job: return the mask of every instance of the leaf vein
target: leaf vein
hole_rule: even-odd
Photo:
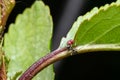
[[[117,25],[116,25],[110,28],[101,35],[99,36],[94,40],[89,43],[92,44],[96,41],[98,40],[109,32],[118,27],[120,27],[120,24],[119,24]]]

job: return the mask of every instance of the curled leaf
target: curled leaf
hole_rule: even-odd
[[[1,59],[0,72],[0,80],[7,80],[6,67],[4,58],[4,54],[1,54]]]

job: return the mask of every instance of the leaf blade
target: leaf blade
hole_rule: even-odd
[[[8,77],[15,77],[13,76],[17,73],[15,72],[24,72],[30,65],[41,57],[45,55],[45,54],[50,52],[50,43],[52,35],[52,28],[53,24],[52,23],[52,19],[50,15],[49,8],[47,6],[46,7],[42,1],[36,1],[32,7],[28,9],[25,10],[23,14],[18,16],[16,20],[15,24],[10,25],[9,31],[8,34],[5,35],[5,37],[4,42],[5,40],[4,48],[7,56],[10,57],[11,60],[8,67]],[[53,71],[52,66],[49,66],[48,68],[44,70],[36,76],[33,80],[41,80],[39,79],[48,80],[46,77],[47,76],[49,76],[49,80],[51,80],[53,79],[53,75],[54,75]],[[42,76],[45,75],[47,75],[46,76]]]
[[[119,25],[120,17],[119,19],[120,15],[119,16],[120,9],[120,5],[116,3],[111,3],[113,4],[109,5],[108,4],[103,7],[101,7],[95,15],[89,20],[89,18],[87,21],[87,19],[82,23],[81,24],[76,34],[75,41],[77,45],[83,45],[90,44],[88,45],[97,44],[114,44],[118,43],[118,44],[120,43],[120,39],[118,35],[120,35],[119,31],[118,31],[120,28],[120,23]],[[117,34],[117,37],[114,36]]]

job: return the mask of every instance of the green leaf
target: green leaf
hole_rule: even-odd
[[[120,3],[120,0],[117,0],[117,3]]]
[[[118,3],[112,3],[112,4],[103,6],[100,8],[96,10],[93,9],[91,12],[95,12],[94,15],[93,14],[91,18],[86,18],[86,20],[85,20],[80,24],[76,34],[75,33],[75,38],[74,38],[76,46],[81,45],[81,46],[85,45],[89,46],[94,45],[99,48],[99,47],[98,46],[102,44],[104,46],[100,47],[101,48],[104,50],[109,46],[111,49],[115,49],[116,51],[116,47],[119,51],[120,49],[120,13],[119,15],[120,11],[120,4]],[[101,47],[106,47],[105,46],[107,47],[104,49],[103,48]],[[90,13],[88,16],[91,15]]]
[[[76,33],[81,24],[87,19],[89,19],[95,14],[98,12],[98,8],[95,7],[94,9],[87,13],[83,16],[78,17],[77,21],[75,21],[75,22],[70,30],[67,35],[67,37],[63,37],[62,39],[59,47],[65,47],[66,46],[65,42],[66,44],[68,40],[73,39],[74,40]]]
[[[83,16],[78,17],[77,21],[74,23],[71,29],[65,38],[62,38],[62,40],[60,46],[61,47],[65,47],[68,40],[72,39],[76,41],[75,42],[74,46],[80,46],[79,48],[82,50],[88,50],[86,51],[82,51],[85,52],[89,51],[88,52],[91,50],[92,51],[96,51],[103,50],[101,51],[108,50],[120,50],[120,36],[119,38],[120,32],[119,33],[120,29],[120,5],[119,0],[118,1],[109,5],[110,4],[106,4],[106,5],[99,8],[99,9],[96,7],[91,10],[91,11],[87,13]]]
[[[16,73],[23,72],[33,63],[41,57],[42,57],[48,53],[50,52],[50,46],[52,34],[52,26],[53,28],[52,20],[48,6],[45,6],[43,2],[41,1],[36,1],[32,6],[32,7],[25,10],[24,13],[19,15],[16,20],[15,24],[11,24],[9,30],[9,31],[6,35],[5,33],[4,44],[4,49],[7,56],[8,58],[9,56],[10,60],[8,67],[8,80],[13,79],[11,78],[15,77]],[[53,67],[51,66],[49,66],[36,76],[33,80],[53,80],[54,73],[53,72]]]

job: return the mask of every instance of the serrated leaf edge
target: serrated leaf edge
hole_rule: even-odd
[[[77,18],[77,20],[74,22],[74,24],[72,25],[72,27],[68,33],[66,37],[64,37],[61,39],[61,42],[59,47],[60,49],[61,47],[65,47],[66,45],[65,43],[67,43],[68,40],[73,39],[74,41],[75,35],[77,31],[80,26],[84,21],[88,21],[91,20],[95,15],[99,14],[99,12],[104,11],[110,8],[110,7],[112,7],[112,6],[120,6],[120,3],[117,1],[116,2],[112,2],[111,4],[106,4],[106,5],[100,7],[99,9],[98,7],[95,7],[93,9],[85,14],[86,15],[80,16]],[[73,29],[75,29],[73,34]],[[78,25],[76,26],[76,25]],[[76,28],[76,29],[75,28]],[[72,33],[72,34],[71,34]]]

